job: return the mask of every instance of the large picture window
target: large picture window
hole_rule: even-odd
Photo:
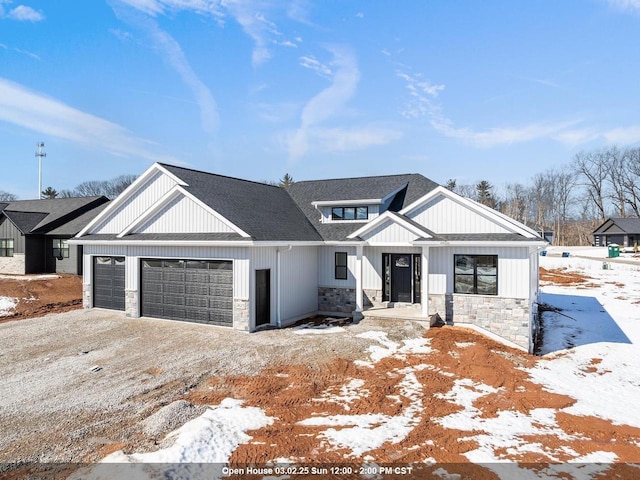
[[[497,295],[498,257],[494,255],[454,255],[454,293],[486,295]]]
[[[61,239],[53,239],[53,257],[60,259],[69,257],[69,246],[67,240]]]
[[[0,257],[13,257],[14,255],[14,240],[12,239],[0,239]]]
[[[335,279],[345,280],[348,278],[347,273],[348,269],[347,264],[347,252],[335,252]]]

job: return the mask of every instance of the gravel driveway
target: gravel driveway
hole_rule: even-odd
[[[78,310],[72,312],[0,324],[0,383],[0,463],[59,462],[90,462],[98,460],[118,447],[119,442],[134,440],[139,449],[152,448],[156,440],[142,433],[141,422],[162,407],[183,397],[185,393],[206,379],[215,375],[256,374],[267,365],[290,364],[318,365],[337,357],[349,359],[364,358],[371,340],[354,336],[371,329],[388,332],[389,338],[396,341],[420,336],[425,332],[422,325],[409,321],[368,319],[357,324],[347,325],[335,333],[318,335],[299,335],[297,329],[269,330],[250,334],[223,328],[154,319],[129,319],[119,312],[100,310]]]

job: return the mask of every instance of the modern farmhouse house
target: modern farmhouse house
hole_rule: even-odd
[[[82,246],[68,244],[68,240],[78,234],[106,205],[108,199],[102,196],[89,197],[29,200],[0,202],[0,274],[63,273],[78,275],[82,273]]]
[[[450,322],[474,324],[530,350],[538,290],[538,253],[546,244],[535,231],[487,207],[457,195],[418,174],[413,174],[298,182],[285,189],[254,182],[155,163],[71,241],[84,246],[84,306],[124,310],[129,317],[144,316],[221,325],[251,331],[267,323],[278,328],[318,313],[362,315],[368,308],[393,307],[414,308],[417,316],[427,319],[436,314]]]

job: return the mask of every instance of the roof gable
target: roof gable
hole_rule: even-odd
[[[445,188],[440,186],[430,192],[426,195],[401,210],[400,212],[420,224],[439,235],[450,234],[496,234],[515,233],[534,240],[540,239],[537,233],[528,227],[496,211],[467,198],[461,196]]]
[[[624,218],[620,217],[610,217],[593,232],[594,234],[615,233],[640,234],[640,218],[636,217],[628,217]]]
[[[405,216],[393,212],[387,211],[351,234],[348,238],[353,239],[359,238],[372,245],[379,244],[404,243],[410,243],[418,239],[432,239],[436,236],[430,231]]]

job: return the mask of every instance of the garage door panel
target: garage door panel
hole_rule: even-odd
[[[142,314],[148,316],[201,323],[232,326],[233,318],[233,278],[232,261],[169,260],[143,260],[141,285],[142,297]]]
[[[93,264],[93,303],[94,307],[121,310],[125,310],[125,261],[124,257],[94,257]]]

